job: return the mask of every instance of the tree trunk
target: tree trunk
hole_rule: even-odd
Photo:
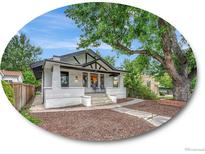
[[[184,101],[188,101],[190,97],[191,94],[190,89],[190,83],[189,79],[184,79],[183,82],[179,82],[173,81],[173,95],[176,100]]]
[[[158,23],[160,28],[165,29],[165,30],[162,34],[162,42],[164,57],[164,66],[172,79],[173,83],[173,93],[174,99],[184,101],[188,101],[188,100],[190,97],[190,81],[187,74],[187,62],[185,57],[183,56],[182,55],[182,51],[176,43],[176,35],[173,35],[171,26],[163,20],[164,19],[159,18]],[[177,69],[176,64],[175,66],[173,55],[174,53],[179,62],[181,63],[179,67],[181,68],[179,69]],[[175,50],[174,51],[174,52],[171,51]]]

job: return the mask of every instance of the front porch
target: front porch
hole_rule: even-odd
[[[122,98],[126,98],[126,89],[123,84],[123,73],[94,71],[83,70],[79,70],[68,68],[63,67],[59,64],[50,64],[45,66],[43,74],[43,82],[42,86],[44,105],[47,108],[56,108],[60,107],[73,106],[83,104],[84,106],[88,106],[103,105],[107,104],[116,103],[118,99]],[[94,96],[99,93],[98,97]]]

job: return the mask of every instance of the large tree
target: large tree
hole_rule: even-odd
[[[31,44],[29,39],[25,34],[21,34],[19,35],[15,35],[11,40],[7,46],[3,55],[1,65],[1,69],[12,70],[18,70],[23,71],[29,68],[31,63],[35,62],[35,61],[39,60],[38,56],[42,53],[42,49],[39,47]]]
[[[180,46],[178,33],[175,28],[168,23],[162,19],[148,12],[132,7],[118,4],[106,3],[85,3],[69,6],[65,12],[66,16],[74,20],[77,25],[81,29],[83,33],[80,37],[80,43],[78,44],[80,48],[85,48],[91,46],[99,46],[103,42],[110,45],[115,50],[122,54],[126,54],[130,55],[137,54],[145,55],[150,57],[158,63],[162,65],[171,78],[173,83],[173,88],[174,98],[178,100],[182,100],[187,101],[190,96],[190,83],[192,79],[196,76],[196,64],[191,69],[189,68],[190,64],[188,58],[193,53],[191,49],[187,50],[183,50],[184,47],[188,46],[184,41],[182,46]]]

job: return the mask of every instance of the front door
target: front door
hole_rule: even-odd
[[[91,73],[90,76],[91,83],[90,81],[91,85],[91,88],[92,86],[93,90],[96,90],[98,87],[98,74]]]

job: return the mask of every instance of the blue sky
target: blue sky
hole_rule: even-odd
[[[23,33],[27,35],[30,39],[32,44],[39,46],[43,49],[43,52],[41,56],[42,59],[51,57],[54,55],[61,55],[77,51],[76,46],[77,48],[77,42],[79,41],[79,37],[82,33],[80,29],[75,25],[74,21],[70,19],[65,16],[64,11],[67,7],[63,7],[52,11],[42,15],[36,18],[23,27],[19,32],[19,33]],[[92,48],[94,51],[99,50],[102,56],[111,55],[116,55],[116,52],[112,50],[112,49],[109,45],[103,44],[100,47],[96,48]],[[122,65],[124,60],[127,59],[133,59],[137,56],[136,55],[132,56],[120,55],[116,60],[116,66],[118,67]]]

